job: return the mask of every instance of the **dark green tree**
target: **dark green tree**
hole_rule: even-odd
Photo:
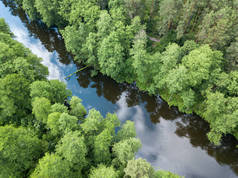
[[[61,17],[58,13],[60,5],[59,6],[60,1],[56,0],[35,0],[35,6],[40,15],[41,15],[43,21],[49,26],[57,25],[61,26],[64,22],[62,22],[62,18]],[[26,1],[23,5],[23,8],[25,5],[25,8],[28,7]],[[32,11],[34,9],[31,9],[31,10]],[[33,7],[30,8],[33,8],[34,6]]]
[[[39,12],[38,14],[36,7],[35,6],[35,4],[36,0],[23,0],[22,5],[23,8],[26,12],[30,19],[35,20],[37,20],[39,18],[40,18]]]

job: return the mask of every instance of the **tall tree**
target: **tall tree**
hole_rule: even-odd
[[[37,0],[23,0],[22,5],[23,9],[24,9],[31,20],[36,20],[40,18],[39,12],[38,14],[36,7],[35,6],[35,1]]]
[[[5,127],[0,127],[0,169],[1,169],[0,173],[0,177],[22,177],[28,173],[31,169],[33,169],[37,161],[41,156],[44,150],[44,145],[41,140],[37,138],[37,137],[33,132],[28,129],[22,127],[16,128],[12,126],[3,126]]]
[[[66,98],[72,95],[71,91],[66,89],[66,85],[64,83],[57,80],[51,80],[49,81],[36,81],[31,84],[31,96],[32,98],[39,97],[44,97],[50,100],[52,104],[53,103],[64,103],[64,102]]]
[[[132,159],[134,158],[135,154],[139,149],[141,146],[140,140],[139,140],[135,138],[131,138],[129,139],[123,140],[113,145],[113,153],[115,157],[113,161],[113,162],[117,168],[118,166],[120,169],[126,167],[127,162]]]
[[[72,172],[70,168],[70,164],[65,160],[64,160],[59,156],[55,154],[50,154],[46,153],[44,157],[40,159],[39,163],[35,169],[31,176],[33,178],[50,178],[63,177],[61,178],[73,177],[75,176],[73,172]]]
[[[10,30],[9,26],[8,26],[3,18],[0,18],[0,32],[12,35],[12,32]]]
[[[77,117],[82,119],[87,113],[86,109],[84,107],[81,102],[82,102],[82,100],[75,96],[73,96],[70,101],[70,114]]]
[[[223,50],[229,43],[233,37],[234,30],[237,29],[235,21],[236,21],[238,17],[235,11],[230,7],[225,7],[217,11],[212,11],[205,16],[199,28],[199,33],[198,31],[197,37],[198,41],[209,44],[212,47],[216,49]]]
[[[101,178],[103,174],[103,177],[106,178],[116,178],[118,177],[118,173],[117,172],[112,166],[110,167],[106,167],[105,165],[101,164],[96,168],[92,168],[90,171],[89,178]]]
[[[35,6],[37,10],[40,14],[44,22],[49,26],[57,25],[60,26],[63,24],[61,16],[58,13],[60,5],[59,7],[59,5],[60,1],[56,0],[35,0]]]
[[[82,169],[87,166],[87,161],[86,157],[87,153],[87,148],[84,142],[85,141],[84,138],[79,131],[74,131],[76,132],[69,132],[66,134],[64,136],[56,147],[56,153],[62,157],[64,159],[68,161],[68,163],[74,172],[78,172],[80,175]]]
[[[125,177],[135,178],[140,177],[146,178],[155,177],[154,174],[155,172],[153,168],[146,160],[140,158],[135,160],[133,159],[128,161],[127,166],[124,170],[125,174]]]
[[[136,136],[136,132],[134,124],[132,121],[126,121],[123,125],[121,129],[117,132],[116,139],[118,141],[125,140],[131,138],[135,138]]]
[[[94,159],[95,163],[103,163],[107,164],[111,161],[110,146],[112,141],[112,137],[111,133],[108,129],[104,129],[100,134],[95,137],[94,146]]]
[[[32,111],[35,116],[37,120],[45,124],[47,123],[47,119],[51,109],[51,105],[50,101],[46,98],[42,97],[40,98],[36,97],[32,103]]]
[[[29,81],[20,75],[16,74],[10,74],[5,77],[0,79],[0,96],[1,94],[0,101],[0,123],[1,125],[6,124],[20,124],[22,120],[28,116],[31,112],[31,108],[29,92]]]

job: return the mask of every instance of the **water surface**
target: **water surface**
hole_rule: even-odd
[[[105,116],[107,112],[116,112],[122,123],[128,120],[134,121],[137,133],[137,137],[142,141],[142,147],[136,155],[149,161],[156,169],[159,168],[171,171],[189,178],[231,178],[238,177],[238,150],[234,148],[237,143],[231,136],[225,138],[222,145],[217,147],[209,143],[206,135],[209,130],[208,124],[203,120],[196,116],[179,113],[176,108],[170,107],[162,100],[158,97],[153,97],[137,90],[137,88],[131,85],[122,84],[118,84],[109,78],[101,75],[94,77],[90,77],[90,70],[85,70],[71,77],[69,81],[64,78],[81,67],[74,64],[71,57],[65,50],[64,43],[56,29],[47,29],[43,24],[32,22],[25,16],[24,12],[15,8],[11,1],[4,0],[0,2],[0,17],[4,17],[15,37],[15,39],[22,43],[38,56],[43,58],[43,64],[49,68],[49,79],[59,79],[67,84],[67,88],[71,90],[73,94],[83,99],[83,103],[87,109],[94,108],[98,110]]]

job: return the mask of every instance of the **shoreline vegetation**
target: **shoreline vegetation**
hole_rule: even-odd
[[[57,26],[65,42],[66,49],[74,55],[74,60],[94,68],[91,75],[95,75],[99,72],[112,78],[118,82],[136,83],[139,89],[153,95],[159,95],[172,106],[177,106],[182,113],[195,113],[207,121],[210,125],[209,140],[219,146],[223,135],[230,134],[238,138],[238,31],[238,13],[238,4],[236,0],[197,0],[193,1],[171,0],[97,0],[14,0],[18,5],[23,8],[31,20],[42,20],[48,27]]]
[[[14,34],[12,34],[4,19],[0,19],[0,48],[1,52],[0,63],[0,157],[0,177],[11,177],[54,178],[63,177],[68,178],[79,177],[101,178],[102,176],[106,178],[129,177],[134,178],[138,177],[167,178],[179,178],[180,176],[161,170],[155,170],[146,160],[139,158],[135,160],[135,154],[141,146],[140,140],[136,137],[136,133],[133,121],[128,121],[121,125],[119,120],[116,115],[108,113],[104,119],[98,110],[92,109],[87,112],[83,105],[81,99],[72,95],[71,91],[67,90],[65,84],[57,80],[47,80],[48,69],[40,63],[42,59],[33,54],[20,43],[13,39]]]

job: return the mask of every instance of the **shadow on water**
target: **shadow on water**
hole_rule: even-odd
[[[138,136],[142,141],[142,151],[139,152],[139,155],[147,159],[153,165],[179,173],[188,177],[235,177],[238,173],[238,149],[236,149],[237,141],[231,136],[225,137],[221,146],[214,146],[207,139],[206,135],[209,130],[209,126],[205,121],[198,117],[193,115],[186,115],[181,113],[175,108],[170,106],[159,97],[149,96],[147,93],[141,92],[133,85],[123,84],[118,84],[113,80],[100,74],[94,77],[90,77],[90,68],[77,73],[77,81],[80,87],[88,91],[95,92],[97,97],[93,98],[91,103],[101,101],[97,98],[103,98],[113,106],[117,106],[117,110],[112,112],[124,113],[126,120],[133,115],[138,118],[134,120],[137,130]],[[11,14],[19,17],[24,25],[29,31],[29,35],[41,41],[42,45],[50,52],[56,51],[58,54],[58,60],[65,65],[69,65],[73,62],[70,54],[66,52],[63,40],[56,29],[47,29],[45,25],[39,22],[33,22],[29,20],[21,9],[16,8],[15,4],[8,0],[3,0],[4,5],[10,8]],[[147,125],[142,127],[139,121],[142,116],[142,124]]]

